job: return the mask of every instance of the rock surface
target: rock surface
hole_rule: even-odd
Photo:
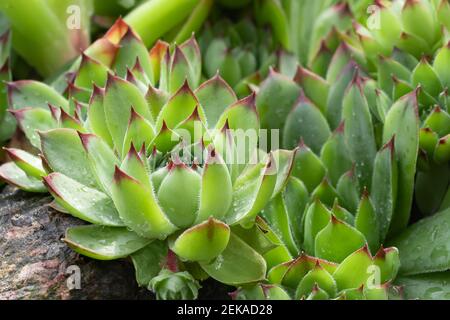
[[[68,227],[83,224],[80,220],[53,210],[49,205],[52,197],[25,193],[8,186],[2,189],[0,185],[0,299],[153,299],[153,295],[147,290],[137,286],[134,276],[134,270],[132,264],[125,260],[104,262],[92,260],[77,254],[60,241]],[[226,292],[231,289],[220,287],[212,281],[206,281],[200,291],[201,299],[215,299],[227,298]],[[79,268],[80,274],[80,289],[69,289],[76,278],[73,271]]]

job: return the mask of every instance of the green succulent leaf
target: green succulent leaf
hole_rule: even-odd
[[[298,67],[297,72],[294,79],[302,88],[306,96],[321,110],[322,114],[326,114],[327,103],[329,90],[329,85],[327,81],[319,76],[308,70],[302,67]]]
[[[105,93],[104,89],[102,89],[94,85],[92,94],[89,102],[89,106],[87,114],[87,125],[93,133],[97,135],[103,139],[107,142],[109,146],[113,147],[113,141],[109,130],[107,125],[105,112],[104,101],[104,97]]]
[[[367,101],[364,95],[360,77],[357,71],[351,84],[350,84],[344,97],[343,104],[342,117],[345,122],[345,128],[344,135],[351,155],[355,162],[355,169],[360,189],[364,187],[370,187],[371,183],[373,167],[373,160],[376,154],[376,146],[373,129],[373,125]]]
[[[30,107],[47,109],[47,105],[50,104],[63,108],[67,112],[69,112],[69,106],[68,101],[55,90],[46,84],[37,81],[27,80],[23,80],[8,84],[8,92],[9,108],[13,110],[17,110]]]
[[[230,236],[230,228],[225,224],[210,217],[208,220],[193,227],[185,231],[179,236],[170,245],[171,250],[175,252],[181,259],[192,261],[203,261],[207,262],[219,256],[227,247]]]
[[[121,152],[124,144],[125,135],[127,130],[132,108],[134,108],[135,112],[151,122],[153,121],[151,114],[146,101],[143,95],[136,86],[115,76],[110,75],[107,82],[104,100],[104,110],[106,117],[106,123],[114,143],[115,149]]]
[[[220,155],[213,151],[211,153],[211,158],[207,159],[206,160],[202,175],[199,211],[196,221],[201,222],[211,217],[218,219],[224,218],[230,207],[232,202],[232,188],[233,188],[230,174],[226,165]]]
[[[233,186],[233,201],[230,209],[227,215],[226,221],[231,225],[238,223],[245,224],[251,224],[256,216],[265,206],[269,201],[276,185],[277,178],[275,165],[272,154],[267,161],[259,163],[248,169],[236,180]]]
[[[373,176],[372,180],[371,197],[379,225],[380,235],[380,240],[384,240],[388,232],[390,224],[395,208],[397,193],[397,163],[395,160],[395,141],[393,137],[378,153],[375,159]],[[375,249],[372,246],[371,249]]]
[[[52,173],[44,178],[44,182],[48,190],[53,196],[58,204],[68,211],[69,213],[78,218],[94,224],[116,227],[125,226],[122,222],[111,198],[99,191],[88,187],[60,173]]]
[[[163,239],[173,232],[177,229],[169,220],[164,213],[155,198],[153,191],[135,179],[126,174],[116,167],[111,190],[112,192],[112,198],[122,220],[127,226],[137,233],[145,237]]]
[[[311,150],[317,154],[319,154],[322,147],[331,134],[329,126],[320,109],[311,102],[302,92],[294,107],[290,112],[286,119],[284,126],[282,142],[284,147],[290,149],[294,148],[302,141],[311,148]]]
[[[339,179],[345,172],[349,171],[352,167],[352,160],[348,150],[344,135],[345,128],[345,124],[346,123],[342,122],[332,135],[331,135],[323,146],[321,151],[320,158],[322,162],[327,169],[327,175],[334,186],[337,186]]]
[[[296,255],[298,253],[299,249],[295,243],[290,225],[289,217],[287,211],[282,195],[278,195],[267,205],[262,213],[262,215],[273,229],[277,235],[283,242],[289,250],[292,255]]]
[[[366,283],[370,275],[371,267],[373,263],[368,247],[364,245],[364,247],[356,251],[343,260],[333,274],[333,278],[334,278],[338,286],[338,290],[351,289],[359,288]]]
[[[438,106],[436,106],[430,113],[425,120],[423,126],[429,128],[438,134],[439,137],[442,137],[450,133],[450,116],[446,111],[442,109]]]
[[[15,164],[21,169],[29,176],[39,179],[46,175],[45,169],[43,168],[41,159],[25,151],[19,149],[11,148],[4,148],[8,155],[10,159],[12,159]]]
[[[304,248],[307,253],[313,254],[315,251],[315,242],[317,234],[324,228],[327,226],[331,218],[331,213],[320,201],[316,199],[307,209],[305,216],[304,228]]]
[[[33,177],[27,176],[25,172],[21,169],[13,162],[8,162],[0,166],[0,179],[8,183],[17,187],[22,190],[30,192],[45,193],[48,191],[43,184],[40,179],[37,179]]]
[[[300,88],[295,82],[280,74],[275,72],[271,72],[268,77],[261,85],[257,98],[256,103],[261,122],[261,127],[265,129],[282,129],[284,126],[285,120],[295,102],[296,102],[300,94]]]
[[[135,252],[143,248],[153,241],[151,239],[143,238],[133,232],[121,227],[110,227],[95,225],[88,226],[78,226],[67,229],[65,237],[63,240],[74,250],[79,253],[88,257],[99,260],[113,260],[126,257]]]
[[[24,108],[13,112],[14,117],[15,117],[20,128],[24,133],[28,140],[34,147],[39,148],[41,145],[40,138],[37,131],[43,131],[53,129],[58,127],[58,123],[52,116],[49,110],[47,110],[40,108]]]
[[[119,77],[125,77],[127,70],[132,68],[135,64],[139,60],[139,64],[145,74],[149,79],[153,79],[152,67],[150,57],[147,50],[146,46],[142,42],[138,35],[130,28],[124,33],[124,34],[119,43],[119,47],[116,53],[113,67]]]
[[[331,275],[318,263],[307,273],[300,282],[296,290],[295,296],[297,300],[303,298],[301,297],[307,296],[313,292],[314,286],[318,285],[323,290],[328,294],[328,296],[335,297],[337,290],[337,286],[335,281]]]
[[[450,64],[450,45],[448,44],[439,50],[436,56],[433,64],[433,68],[436,72],[438,75],[443,87],[445,87],[449,88],[450,86],[450,74],[449,70]],[[442,1],[443,4],[446,1]],[[447,2],[447,6],[448,8],[448,4]]]
[[[332,83],[331,82],[326,112],[326,116],[331,129],[334,130],[338,127],[342,120],[343,100],[346,90],[346,89],[351,82],[357,69],[358,69],[358,65],[352,60],[342,71],[339,77],[336,82]]]
[[[72,129],[55,129],[43,132],[40,132],[41,146],[41,150],[49,167],[55,172],[61,173],[73,179],[86,186],[96,188],[97,186],[96,180],[90,166],[86,152],[76,131]]]
[[[394,234],[399,232],[406,227],[409,220],[414,184],[414,180],[418,151],[419,137],[417,95],[417,91],[405,96],[396,102],[391,108],[387,114],[383,133],[383,141],[386,142],[391,139],[395,134],[395,158],[398,164],[398,188],[395,212],[392,218],[390,233]]]
[[[380,240],[380,234],[378,216],[377,216],[371,200],[367,191],[364,191],[356,214],[355,221],[355,228],[363,234],[372,252],[373,252],[378,248]]]
[[[143,248],[131,254],[131,258],[135,269],[137,284],[142,287],[147,287],[152,279],[157,276],[166,261],[167,256],[168,252],[168,248],[166,243],[162,241],[155,240]]]
[[[99,87],[104,87],[106,83],[108,71],[107,67],[99,62],[91,58],[82,52],[82,56],[79,69],[78,70],[74,82],[76,86],[89,89],[94,84]]]
[[[204,110],[207,121],[210,127],[215,127],[221,115],[225,110],[229,106],[237,102],[237,98],[234,92],[224,80],[218,75],[205,82],[195,91],[195,95],[199,101]]]
[[[231,285],[235,285],[256,282],[264,279],[266,272],[266,263],[262,257],[246,243],[237,236],[231,233],[227,248],[216,259],[208,263],[200,263],[201,267],[213,278],[223,283]]]
[[[392,282],[396,277],[398,273],[400,266],[399,250],[394,247],[385,248],[381,247],[376,254],[373,259],[374,265],[380,268],[380,279],[379,279],[381,283]]]
[[[79,133],[80,139],[87,156],[90,166],[98,184],[98,185],[102,187],[103,191],[109,195],[111,194],[111,185],[114,173],[114,167],[120,163],[110,146],[101,138],[92,134],[83,134]]]
[[[413,275],[423,273],[438,272],[448,270],[450,261],[448,253],[449,251],[448,245],[449,243],[448,220],[450,216],[450,210],[447,209],[436,214],[431,217],[423,219],[408,228],[391,242],[399,249],[401,265],[400,272],[403,275]]]
[[[332,214],[329,223],[316,235],[315,242],[315,256],[326,260],[340,263],[348,256],[359,248],[364,245],[366,241],[364,235],[356,229],[349,225],[339,220],[335,217]]]
[[[302,247],[304,236],[304,226],[303,226],[305,210],[310,200],[308,191],[302,181],[296,178],[291,176],[288,181],[284,190],[282,193],[282,197],[284,201],[286,211],[288,216],[289,226],[291,233],[298,248]]]
[[[403,288],[402,292],[405,299],[435,300],[447,300],[450,296],[450,272],[446,271],[447,272],[441,272],[422,274],[407,276],[401,276],[396,279],[395,283],[402,286]]]
[[[292,170],[292,176],[293,176],[299,179],[304,183],[307,188],[309,192],[313,192],[314,189],[322,182],[326,172],[326,170],[319,157],[315,154],[305,144],[301,143],[297,152],[294,160],[294,164]]]

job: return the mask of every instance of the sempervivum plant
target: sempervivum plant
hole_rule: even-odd
[[[278,46],[270,36],[270,29],[262,29],[257,27],[250,17],[242,19],[235,23],[230,20],[223,19],[212,24],[207,24],[200,35],[199,39],[204,57],[204,72],[207,77],[212,77],[218,72],[224,80],[232,86],[237,91],[238,95],[242,95],[247,94],[266,77],[271,66],[275,67],[288,76],[293,77],[295,72],[295,67],[298,63],[296,57],[283,50],[277,48]]]
[[[64,241],[77,252],[96,259],[109,260],[131,256],[139,284],[153,289],[158,298],[196,298],[200,280],[210,276],[225,284],[238,285],[263,280],[266,272],[266,260],[245,240],[263,232],[251,229],[257,215],[285,186],[293,160],[293,152],[282,150],[266,153],[258,147],[259,123],[254,94],[240,100],[222,79],[217,76],[199,86],[201,67],[200,51],[194,38],[174,48],[160,41],[148,54],[142,42],[123,21],[119,21],[108,33],[86,50],[76,71],[68,75],[68,88],[63,97],[50,87],[38,82],[18,82],[9,84],[10,108],[20,127],[36,150],[35,155],[16,149],[6,149],[12,162],[0,166],[0,177],[24,190],[38,192],[50,192],[55,199],[54,207],[92,224],[68,229]],[[239,144],[239,129],[245,133],[244,150]],[[127,45],[109,46],[112,41]]]
[[[376,100],[374,81],[364,76],[354,61],[350,61],[342,70],[338,80],[332,84],[300,66],[294,81],[273,71],[259,89],[257,104],[263,128],[281,128],[281,143],[284,148],[297,147],[292,172],[285,189],[273,199],[263,211],[262,216],[272,231],[276,246],[263,254],[269,267],[268,279],[272,284],[281,285],[293,298],[312,297],[319,292],[321,297],[336,298],[340,297],[357,298],[387,297],[388,283],[394,280],[399,266],[398,250],[394,248],[380,249],[380,245],[389,237],[403,230],[408,222],[411,209],[418,144],[417,90],[405,96],[392,105],[384,106]],[[385,116],[379,130],[374,124],[374,111],[380,109]],[[366,281],[374,280],[369,269],[377,266],[381,275],[374,286]],[[303,250],[310,258],[303,255],[297,258]],[[322,264],[334,266],[328,269]]]
[[[419,95],[419,111],[421,120],[420,139],[420,146],[416,184],[416,202],[421,212],[428,215],[444,209],[448,206],[445,199],[448,198],[449,170],[448,165],[450,158],[449,143],[450,123],[448,93],[448,89],[450,85],[449,77],[450,45],[448,41],[450,4],[447,0],[441,1],[421,1],[377,2],[376,6],[379,19],[379,26],[368,24],[367,27],[356,24],[355,28],[360,44],[371,63],[373,71],[377,78],[379,86],[394,100],[403,95],[414,90],[419,84],[421,88]],[[422,32],[426,27],[430,32]]]

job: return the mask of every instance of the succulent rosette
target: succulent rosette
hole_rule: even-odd
[[[261,212],[277,239],[278,247],[264,254],[269,268],[268,278],[270,282],[287,290],[293,298],[378,298],[392,296],[388,289],[390,283],[406,284],[405,297],[430,298],[426,289],[431,289],[431,283],[436,284],[445,295],[445,273],[429,273],[448,270],[449,264],[445,257],[447,235],[443,228],[436,227],[448,216],[448,159],[445,155],[445,143],[450,127],[448,122],[446,78],[447,70],[442,66],[450,60],[446,59],[445,30],[433,41],[434,55],[419,61],[406,50],[400,50],[394,46],[375,64],[362,44],[361,26],[350,19],[340,32],[331,22],[328,26],[329,34],[321,42],[318,53],[328,51],[329,56],[318,64],[324,69],[315,69],[314,59],[309,62],[309,68],[299,67],[293,80],[273,71],[258,89],[257,105],[263,128],[282,128],[281,142],[284,149],[298,147],[291,176],[285,189]],[[419,209],[424,213],[441,212],[410,227],[405,231],[411,216],[414,193]],[[378,297],[369,292],[372,265],[385,275],[378,279]],[[308,259],[317,265],[331,263],[336,267],[320,273],[312,267],[306,268],[304,263],[295,271],[297,263]],[[416,6],[421,1],[399,1],[392,4],[405,15],[410,6]],[[356,16],[347,5],[340,4],[327,11],[334,14],[339,7],[346,16]],[[397,248],[378,249],[381,243],[394,244]],[[423,245],[428,249],[421,250],[422,257],[412,252]],[[341,276],[356,281],[338,284]],[[389,28],[383,24],[378,34],[385,35]],[[335,43],[340,38],[340,46],[330,46],[326,42]],[[433,239],[439,239],[438,244],[425,237],[426,232]],[[375,261],[388,257],[382,266]],[[358,258],[364,255],[367,265]],[[333,283],[329,291],[322,288]],[[440,10],[445,7],[446,3],[440,3]],[[323,279],[323,274],[327,274],[328,282]],[[430,8],[435,8],[434,4],[426,3]],[[401,276],[395,281],[397,270]],[[295,275],[296,282],[288,282]],[[419,266],[425,259],[426,266]],[[345,268],[348,262],[352,269]]]
[[[240,101],[219,75],[200,85],[201,67],[200,51],[194,38],[178,46],[171,47],[161,41],[148,53],[140,38],[120,19],[111,30],[84,52],[80,61],[67,76],[68,85],[63,95],[52,87],[35,81],[21,81],[8,84],[9,106],[21,129],[35,148],[33,152],[10,148],[5,150],[13,161],[0,166],[1,179],[26,191],[51,193],[55,199],[54,207],[92,224],[68,229],[64,241],[77,252],[95,259],[110,260],[132,256],[139,284],[158,290],[189,279],[181,275],[162,274],[149,284],[162,269],[174,270],[166,266],[175,264],[180,273],[191,269],[199,278],[210,276],[224,283],[235,285],[263,280],[267,266],[262,256],[231,230],[235,226],[252,227],[257,215],[274,196],[281,191],[288,177],[294,152],[282,150],[267,153],[258,148],[259,118],[256,110],[254,93]],[[197,290],[189,284],[190,293],[157,292],[160,297],[195,297]],[[238,137],[232,130],[248,133],[248,141],[244,149],[238,149]],[[173,254],[177,255],[169,265],[167,257]]]
[[[238,96],[244,96],[249,94],[267,75],[270,67],[275,67],[288,76],[293,77],[295,72],[295,68],[298,63],[295,56],[282,49],[273,39],[270,35],[272,29],[268,28],[259,28],[253,20],[249,17],[245,17],[236,22],[228,19],[223,19],[212,23],[206,24],[199,37],[199,41],[204,57],[204,72],[207,77],[213,77],[217,72],[229,84],[234,88]]]

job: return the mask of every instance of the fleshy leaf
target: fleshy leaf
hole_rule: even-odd
[[[82,53],[81,63],[76,75],[74,84],[79,87],[86,88],[90,89],[93,84],[94,84],[100,87],[104,87],[106,83],[107,78],[108,68],[102,64],[86,55],[87,54]]]
[[[385,249],[382,246],[378,251],[374,258],[374,264],[380,268],[380,280],[382,284],[388,281],[393,281],[396,277],[400,267],[399,253],[398,249],[394,247],[390,247]]]
[[[197,261],[209,261],[219,256],[225,249],[227,247],[230,236],[230,228],[225,224],[210,217],[208,220],[185,231],[169,246],[182,260]]]
[[[450,210],[446,209],[428,218],[423,219],[408,228],[401,234],[390,242],[399,249],[401,265],[400,272],[403,275],[411,275],[423,273],[438,272],[448,270],[450,265],[449,245],[450,241],[449,224]]]
[[[315,239],[315,256],[331,261],[340,263],[348,256],[359,248],[364,245],[365,241],[364,235],[349,225],[339,220],[332,215],[330,221],[325,228],[322,229],[317,235]]]
[[[362,89],[361,79],[357,70],[353,80],[348,88],[343,101],[342,117],[345,122],[345,128],[344,135],[351,155],[356,164],[355,168],[360,189],[364,187],[370,187],[371,183],[373,167],[373,160],[376,154],[376,146],[370,112],[367,102]]]
[[[196,219],[199,207],[199,198],[202,181],[201,175],[191,168],[187,167],[184,163],[170,165],[169,172],[162,182],[157,193],[159,203],[170,221],[179,228],[183,228],[190,227]],[[177,198],[177,201],[172,201]]]
[[[104,140],[97,136],[92,134],[83,134],[79,133],[80,139],[87,155],[90,166],[99,186],[109,195],[111,194],[111,185],[114,173],[114,166],[120,164],[118,159],[112,150]]]
[[[313,101],[315,105],[317,105],[323,114],[325,115],[326,113],[327,102],[329,89],[329,85],[326,80],[306,69],[298,66],[297,72],[294,79],[303,89],[307,97]]]
[[[116,167],[114,178],[111,190],[112,192],[112,197],[121,218],[124,223],[135,232],[143,236],[150,238],[164,239],[170,234],[174,232],[176,228],[168,219],[157,202],[153,191],[145,186]]]
[[[27,176],[23,170],[19,168],[16,164],[12,162],[8,162],[0,166],[0,179],[8,183],[17,187],[22,190],[30,192],[42,193],[46,193],[47,190],[41,181],[33,177]]]
[[[315,200],[308,208],[305,215],[304,232],[305,237],[304,240],[304,248],[307,253],[313,254],[315,251],[315,240],[317,235],[321,230],[327,226],[331,218],[331,213],[319,200]]]
[[[275,72],[271,72],[269,76],[261,85],[257,98],[256,103],[261,122],[261,127],[265,129],[282,129],[284,126],[285,120],[295,102],[298,98],[300,94],[300,88],[296,83],[284,76]]]
[[[305,145],[301,143],[295,157],[294,164],[291,175],[299,179],[304,183],[310,193],[320,184],[323,179],[325,175],[326,170],[318,156],[317,156]]]
[[[338,181],[336,190],[340,198],[343,205],[347,209],[352,212],[356,212],[357,207],[359,202],[359,194],[358,190],[359,190],[358,182],[355,175],[355,171],[354,166],[350,171],[344,173]]]
[[[210,157],[206,159],[205,165],[203,169],[201,185],[199,212],[196,221],[197,223],[205,220],[210,217],[213,217],[217,219],[222,219],[226,214],[232,203],[232,186],[231,177],[227,167],[220,155],[213,150],[210,152]]]
[[[364,235],[366,240],[372,253],[379,247],[380,238],[380,234],[379,221],[373,205],[368,193],[365,188],[360,202],[358,208],[355,219],[355,228]]]
[[[141,116],[132,108],[129,122],[127,130],[124,139],[124,143],[122,153],[124,155],[128,152],[132,144],[138,147],[144,145],[148,146],[153,139],[155,134],[153,127],[150,122]]]
[[[105,194],[97,190],[85,186],[74,180],[59,173],[52,173],[44,178],[44,182],[50,192],[59,204],[71,214],[76,217],[94,224],[109,226],[124,226],[117,212],[111,199]]]
[[[395,284],[403,286],[403,290],[402,290],[405,299],[435,300],[447,300],[450,296],[450,271],[442,272],[404,276],[397,278]]]
[[[42,165],[41,159],[23,150],[12,148],[4,148],[8,155],[20,169],[21,169],[29,176],[39,179],[47,174],[46,173]]]
[[[295,293],[296,299],[300,299],[301,297],[309,295],[313,291],[315,284],[321,287],[329,296],[333,297],[336,295],[337,289],[336,283],[332,276],[318,263],[317,263],[312,270],[307,273],[303,278],[299,284]]]
[[[394,157],[395,148],[394,145],[394,138],[392,138],[377,154],[374,165],[374,171],[372,181],[371,196],[376,214],[378,218],[380,231],[380,240],[384,240],[387,234],[394,211],[397,191],[397,164]]]
[[[336,187],[340,177],[346,172],[352,168],[352,160],[347,147],[344,136],[345,125],[343,121],[341,124],[329,138],[323,146],[321,152],[320,159],[321,157],[322,162],[327,169],[327,174],[331,182]]]
[[[113,145],[113,141],[107,125],[104,104],[104,97],[105,93],[104,89],[102,89],[94,85],[92,95],[90,99],[87,117],[87,124],[92,132],[101,137],[112,147]]]
[[[132,68],[136,61],[138,59],[142,68],[149,79],[153,79],[152,70],[151,60],[146,47],[142,42],[140,38],[134,32],[130,27],[128,29],[121,39],[119,43],[119,48],[116,54],[114,62],[114,70],[116,70],[118,76],[122,77],[126,76],[127,68]]]
[[[273,193],[276,183],[277,178],[276,174],[275,162],[271,154],[266,163],[260,163],[245,171],[236,181],[233,186],[233,202],[231,208],[227,214],[227,221],[230,225],[238,223],[252,223],[257,214],[262,210],[269,201]]]
[[[87,226],[81,226],[69,228],[66,232],[65,238],[63,239],[72,249],[81,254],[94,259],[101,260],[113,260],[126,257],[148,245],[153,240],[140,237],[135,233],[126,229],[128,228],[116,227],[111,227],[92,225]]]
[[[370,275],[370,268],[373,264],[372,258],[370,254],[367,246],[364,247],[356,251],[350,255],[341,263],[333,274],[333,276],[336,281],[339,290],[349,289],[354,288],[358,288],[365,284]]]
[[[314,199],[318,199],[324,204],[329,207],[331,207],[335,201],[335,200],[340,198],[338,194],[334,188],[330,183],[326,177],[314,190],[310,196]]]
[[[405,228],[409,220],[413,194],[414,184],[414,180],[418,151],[419,137],[417,95],[417,90],[397,101],[390,109],[386,117],[383,135],[383,141],[386,142],[395,134],[395,157],[398,164],[398,191],[395,212],[392,218],[390,233],[395,234]]]
[[[69,108],[68,101],[55,90],[47,85],[41,82],[29,80],[23,80],[8,84],[8,92],[9,108],[15,110],[31,107],[35,108],[37,107],[47,109],[48,103],[62,108],[68,112]]]
[[[302,92],[298,101],[287,117],[284,125],[283,138],[283,146],[286,148],[291,149],[297,146],[301,140],[313,150],[317,154],[319,154],[322,147],[331,134],[329,126],[325,118],[319,108],[312,103]]]
[[[199,101],[205,112],[206,118],[208,123],[210,127],[215,127],[221,115],[225,109],[229,106],[233,104],[237,101],[237,97],[233,91],[225,81],[218,75],[209,80],[203,83],[195,92],[195,94]]]
[[[152,279],[157,276],[160,271],[166,260],[167,255],[168,251],[167,244],[162,241],[155,240],[149,244],[135,253],[131,254],[131,258],[135,269],[137,284],[142,287],[147,287]]]
[[[93,187],[97,187],[97,182],[90,166],[86,151],[85,150],[76,131],[71,129],[54,129],[40,133],[41,143],[41,150],[48,164],[52,171],[61,173],[73,179],[86,186]]]
[[[266,272],[266,264],[262,256],[261,256],[254,250],[237,236],[231,233],[227,247],[216,259],[209,263],[200,263],[201,267],[213,278],[223,283],[231,285],[235,285],[256,282],[264,279]]]
[[[292,232],[288,215],[284,201],[281,194],[273,199],[264,209],[262,215],[273,229],[274,231],[283,242],[289,250],[292,255],[297,255],[299,249],[295,243]]]
[[[131,114],[131,109],[134,108],[135,112],[151,122],[153,121],[151,114],[144,96],[137,87],[130,83],[117,77],[110,75],[108,79],[104,100],[104,113],[105,111],[107,125],[116,149],[120,152],[123,146],[126,132]]]
[[[40,138],[36,130],[46,131],[45,130],[53,129],[58,127],[58,123],[51,115],[50,111],[40,108],[24,108],[13,112],[13,114],[17,120],[20,128],[27,138],[32,145],[37,148],[40,148]]]

